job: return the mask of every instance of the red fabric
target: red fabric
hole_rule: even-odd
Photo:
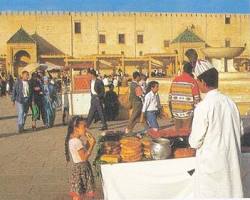
[[[92,198],[96,196],[96,193],[92,191],[88,192],[86,194],[87,197],[91,197]]]
[[[169,127],[171,128],[167,128],[157,131],[155,131],[151,129],[148,132],[148,133],[152,138],[167,137],[176,137],[180,136],[181,137],[185,136],[189,136],[191,131],[187,129],[180,129],[178,133],[176,132],[175,127]]]
[[[80,195],[75,192],[70,192],[69,194],[72,198],[72,199],[76,197],[80,200],[82,200],[81,196],[78,196]]]
[[[183,72],[180,76],[174,77],[176,78],[172,81],[175,82],[184,82],[191,83],[193,84],[192,91],[193,96],[195,96],[200,95],[200,94],[199,90],[198,85],[195,79],[188,74],[189,73]]]

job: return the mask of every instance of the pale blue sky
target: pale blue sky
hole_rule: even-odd
[[[128,11],[132,12],[136,11],[141,12],[195,12],[218,13],[250,13],[250,0],[0,0],[0,11],[8,11],[15,10],[19,11],[34,10],[45,10],[76,11]]]

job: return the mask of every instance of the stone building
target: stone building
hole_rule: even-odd
[[[63,65],[70,65],[84,67],[94,67],[106,73],[120,69],[130,74],[135,69],[149,73],[154,69],[161,69],[170,75],[177,72],[185,58],[185,53],[188,49],[192,48],[196,50],[200,58],[205,58],[209,59],[218,66],[220,71],[248,70],[250,57],[250,15],[244,14],[217,14],[195,13],[131,13],[123,12],[119,13],[107,12],[100,13],[88,12],[0,12],[0,60],[5,60],[5,67],[8,73],[13,73],[17,75],[19,70],[25,65],[29,63],[38,62],[42,63],[47,62]]]

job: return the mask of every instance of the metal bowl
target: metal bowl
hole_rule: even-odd
[[[151,150],[151,154],[153,159],[156,160],[166,159],[170,157],[172,153],[171,147],[170,140],[166,138],[157,138],[152,140]]]

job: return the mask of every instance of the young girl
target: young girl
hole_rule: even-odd
[[[158,131],[159,127],[157,120],[157,116],[159,113],[161,109],[160,101],[158,93],[159,87],[159,83],[155,81],[151,81],[148,85],[148,90],[146,95],[145,98],[143,106],[142,111],[146,118],[147,123],[152,130],[153,128],[153,131]]]
[[[88,159],[92,151],[95,144],[95,138],[89,133],[87,133],[86,126],[86,121],[81,117],[77,116],[73,117],[68,126],[68,130],[65,141],[65,153],[67,163],[70,159],[69,152],[70,152],[73,163],[71,171],[70,184],[71,182],[71,189],[70,194],[73,200],[82,200],[85,193],[89,197],[94,197],[94,179],[90,163],[89,163]],[[86,144],[83,144],[82,140],[80,140],[81,136],[86,137]]]

